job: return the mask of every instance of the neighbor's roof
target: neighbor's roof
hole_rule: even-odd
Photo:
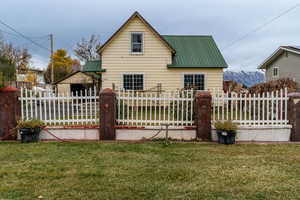
[[[87,61],[85,65],[83,66],[83,70],[81,71],[86,72],[103,72],[106,70],[102,69],[102,64],[101,60],[94,60],[92,61]]]
[[[285,51],[291,52],[293,53],[300,54],[300,46],[281,46],[267,58],[263,61],[263,63],[258,66],[258,69],[267,69],[265,68],[269,65],[268,64],[272,63],[275,59]]]
[[[228,67],[228,66],[225,60],[217,46],[212,36],[207,36],[185,35],[162,35],[169,44],[176,50],[176,54],[174,55],[172,60],[172,64],[168,65],[169,68],[190,68],[209,67],[224,68]]]
[[[175,53],[177,51],[166,41],[165,40],[151,25],[151,24],[146,21],[139,13],[140,12],[135,11],[127,21],[111,36],[99,49],[98,52],[101,53],[104,49],[113,39],[130,21],[136,17],[137,17],[147,26],[148,26],[153,33],[158,36],[159,39],[170,49],[172,53]]]
[[[80,72],[86,75],[91,77],[91,78],[95,80],[98,80],[102,77],[100,75],[94,72],[86,72],[80,71],[76,71],[72,73],[67,75],[61,79],[57,81],[54,83],[55,85],[63,81],[76,74]]]

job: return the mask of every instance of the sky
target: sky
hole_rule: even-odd
[[[91,34],[98,35],[102,44],[127,20],[134,11],[138,11],[160,34],[179,35],[212,35],[226,60],[229,66],[229,70],[238,71],[255,71],[259,64],[281,45],[300,45],[300,6],[292,10],[256,32],[252,31],[300,2],[295,0],[182,0],[25,0],[1,0],[0,19],[31,39],[50,49],[48,34],[53,33],[55,49],[66,48],[72,57],[74,45],[83,38],[89,38]],[[32,66],[38,68],[46,68],[49,58],[49,52],[36,46],[29,41],[12,34],[13,32],[6,27],[0,24],[0,33],[4,39],[21,48],[28,48],[33,57],[31,61]],[[225,47],[247,34],[244,39],[225,49]]]

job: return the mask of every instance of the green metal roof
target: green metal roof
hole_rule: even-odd
[[[85,65],[83,66],[83,70],[81,71],[86,72],[103,72],[106,70],[102,69],[102,64],[101,60],[94,60],[92,61],[87,61]]]
[[[162,35],[163,38],[176,50],[176,54],[172,57],[172,64],[168,65],[169,68],[202,68],[207,67],[224,68],[228,67],[228,66],[225,60],[217,46],[212,36],[199,36],[189,35],[185,36],[177,35]]]

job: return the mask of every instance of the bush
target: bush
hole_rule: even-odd
[[[237,124],[230,121],[226,121],[222,122],[220,121],[216,121],[214,125],[217,130],[226,131],[236,131],[238,127]]]
[[[21,120],[17,122],[17,128],[40,128],[46,125],[45,124],[44,122],[40,120],[33,119],[31,120],[23,121]]]
[[[15,67],[12,65],[7,64],[2,62],[0,58],[0,88],[7,86],[10,81],[14,81],[15,79]]]
[[[256,94],[259,93],[270,92],[275,91],[286,88],[288,89],[288,92],[294,92],[296,91],[298,87],[298,83],[288,78],[284,78],[276,80],[275,80],[264,83],[257,84],[249,88],[249,92],[253,94],[256,93]]]

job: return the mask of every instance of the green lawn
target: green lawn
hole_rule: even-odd
[[[203,144],[179,143],[166,146],[162,143],[129,144],[125,143],[94,143],[40,143],[34,144],[0,143],[0,199],[37,199],[40,195],[45,199],[111,199],[115,200],[126,199],[267,199],[300,199],[300,145],[294,144],[272,145],[235,145],[229,146],[213,144]]]

